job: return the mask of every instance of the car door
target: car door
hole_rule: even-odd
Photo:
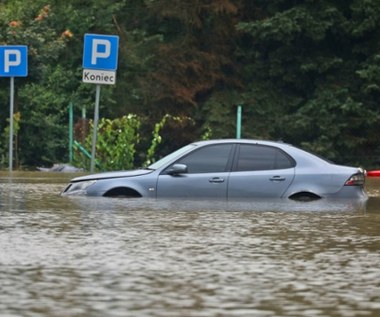
[[[158,178],[157,189],[157,197],[162,198],[208,198],[227,199],[227,187],[230,167],[232,160],[232,156],[233,144],[227,144],[208,145],[195,150],[189,154],[178,160],[161,173]],[[187,166],[187,172],[173,175],[169,175],[168,172],[174,164],[183,164]]]
[[[237,149],[233,166],[229,179],[228,192],[228,199],[263,198],[280,198],[293,181],[295,173],[295,161],[287,154],[278,148],[271,146],[252,144],[240,144]]]

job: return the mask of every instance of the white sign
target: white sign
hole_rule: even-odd
[[[116,71],[108,71],[100,70],[88,69],[84,69],[82,78],[83,82],[87,83],[104,84],[111,85],[115,84],[116,80]]]

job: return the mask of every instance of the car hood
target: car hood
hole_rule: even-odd
[[[116,178],[128,177],[139,176],[152,173],[155,170],[147,169],[139,169],[135,170],[121,171],[107,172],[77,177],[72,179],[71,182],[77,182],[93,180],[105,179]]]

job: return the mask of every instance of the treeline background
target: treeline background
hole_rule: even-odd
[[[10,0],[0,2],[0,45],[28,45],[29,75],[25,78],[16,78],[14,158],[17,168],[26,168],[68,161],[68,104],[73,103],[76,123],[82,120],[82,110],[86,110],[86,120],[93,118],[95,98],[95,85],[82,83],[83,35],[87,33],[119,35],[119,56],[116,85],[101,87],[100,117],[114,120],[132,114],[139,118],[138,131],[128,142],[135,142],[133,164],[139,165],[146,160],[148,150],[154,141],[154,155],[159,157],[186,143],[206,137],[217,138],[235,137],[237,105],[242,105],[242,137],[279,140],[296,145],[324,156],[338,163],[361,165],[367,169],[380,166],[380,0],[193,0],[50,0]],[[9,80],[3,77],[0,81],[0,165],[4,167],[8,165],[9,101]],[[84,137],[82,132],[78,127],[75,138]],[[156,125],[161,122],[159,134]],[[155,140],[151,140],[156,128]]]

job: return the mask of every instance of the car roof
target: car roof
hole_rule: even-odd
[[[280,145],[292,146],[292,145],[285,143],[281,141],[260,140],[256,139],[239,139],[230,138],[226,139],[217,139],[205,140],[193,142],[193,144],[200,145],[216,144],[223,143],[237,143],[256,144],[263,145],[282,146]]]
[[[277,147],[285,151],[295,159],[298,163],[305,162],[303,163],[309,162],[313,162],[313,164],[319,163],[320,164],[331,164],[327,160],[323,158],[312,153],[282,141],[259,140],[257,139],[236,139],[230,138],[228,139],[218,139],[197,141],[192,143],[197,146],[203,146],[215,144],[231,143],[238,144],[253,144]]]

